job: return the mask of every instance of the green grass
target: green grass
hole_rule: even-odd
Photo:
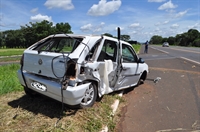
[[[117,100],[117,95],[115,94],[113,95],[104,95],[102,100],[95,106],[91,108],[84,110],[83,113],[85,115],[84,117],[88,120],[83,121],[83,127],[82,125],[83,130],[90,132],[94,132],[97,131],[97,132],[101,131],[104,126],[108,126],[109,130],[110,131],[114,131],[115,125],[116,125],[114,119],[113,115],[111,114],[112,112],[111,104],[113,103],[116,98]]]
[[[16,61],[20,61],[21,57],[22,56],[17,56],[15,57],[10,57],[0,58],[0,62],[6,62],[13,61],[11,62]]]
[[[19,82],[18,78],[17,77],[17,71],[20,67],[20,65],[18,64],[10,64],[8,65],[0,66],[0,74],[1,72],[0,77],[0,95],[15,91],[22,91],[23,89]]]
[[[0,49],[0,56],[9,56],[18,55],[22,55],[24,50],[26,49]]]
[[[132,46],[136,52],[137,53],[140,51],[141,45],[142,44],[133,44]]]

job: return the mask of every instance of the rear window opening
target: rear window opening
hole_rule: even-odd
[[[78,38],[62,37],[56,37],[54,38],[48,39],[48,41],[46,41],[42,44],[36,45],[38,46],[33,49],[33,50],[37,50],[39,53],[43,51],[51,52],[60,53],[71,53],[78,47],[81,42],[82,42],[83,38]]]

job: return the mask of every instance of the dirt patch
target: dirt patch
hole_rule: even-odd
[[[148,77],[144,84],[143,84],[124,95],[127,101],[127,105],[122,108],[121,113],[121,118],[116,128],[116,132],[123,132],[136,131],[134,132],[145,131],[152,132],[159,131],[157,132],[166,131],[171,131],[184,130],[186,131],[199,130],[199,124],[193,122],[198,122],[200,121],[199,117],[200,113],[199,100],[200,96],[199,95],[200,85],[199,81],[200,77],[199,71],[191,70],[183,70],[188,68],[181,67],[184,69],[171,69],[167,67],[150,67],[150,72]],[[161,77],[161,80],[155,84],[153,80],[157,77]]]

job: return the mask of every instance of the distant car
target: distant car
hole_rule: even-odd
[[[164,42],[162,46],[163,47],[169,47],[169,43],[168,42]]]
[[[25,50],[21,59],[21,67],[18,71],[18,77],[24,88],[25,93],[32,96],[36,93],[39,93],[69,105],[78,105],[82,108],[86,107],[90,107],[93,105],[97,98],[109,93],[138,85],[142,81],[146,79],[148,72],[148,66],[142,59],[138,57],[134,49],[129,43],[107,36],[102,36],[66,34],[57,34],[55,35],[51,35],[34,44]]]

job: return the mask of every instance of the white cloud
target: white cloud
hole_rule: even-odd
[[[44,21],[42,20],[52,21],[51,15],[50,17],[46,15],[36,14],[38,15],[33,16],[32,15],[30,19],[33,21],[38,22]]]
[[[95,4],[89,9],[88,14],[92,16],[103,16],[108,15],[119,9],[119,8],[121,5],[121,0],[114,0],[107,2],[107,0],[100,0],[98,4]]]
[[[148,2],[163,2],[167,0],[165,0],[148,0]]]
[[[155,24],[153,25],[158,26],[163,25],[169,23],[169,21],[166,21],[162,22],[158,22]]]
[[[165,24],[169,23],[169,21],[164,21],[163,24]]]
[[[102,21],[100,25],[102,26],[105,25],[104,21],[103,23]]]
[[[4,14],[0,13],[0,22],[3,18],[3,15]]]
[[[188,11],[186,9],[185,11],[177,13],[175,16],[175,18],[178,18],[184,16]]]
[[[101,32],[105,24],[106,23],[102,22],[98,25],[92,25],[91,23],[81,26],[80,29],[82,32],[86,32],[95,33]]]
[[[85,25],[80,28],[83,32],[92,30],[92,24],[89,24]]]
[[[131,28],[135,28],[140,27],[140,23],[134,23],[129,26]]]
[[[38,8],[35,8],[31,10],[32,13],[36,13],[38,10]]]
[[[159,23],[158,21],[157,23],[153,25],[157,26],[161,25],[160,21]]]
[[[137,31],[132,31],[131,34],[137,34]]]
[[[188,29],[200,29],[200,23],[195,23],[194,25],[188,26]]]
[[[160,28],[157,27],[154,31],[156,32],[160,32]]]
[[[157,9],[162,10],[172,9],[177,7],[177,5],[174,5],[171,1],[171,0],[167,2],[162,5]]]
[[[173,24],[169,27],[172,29],[176,29],[180,26],[177,24]]]
[[[55,8],[61,8],[65,10],[69,10],[74,9],[74,5],[72,4],[71,0],[47,0],[44,5],[48,8],[50,9]]]

